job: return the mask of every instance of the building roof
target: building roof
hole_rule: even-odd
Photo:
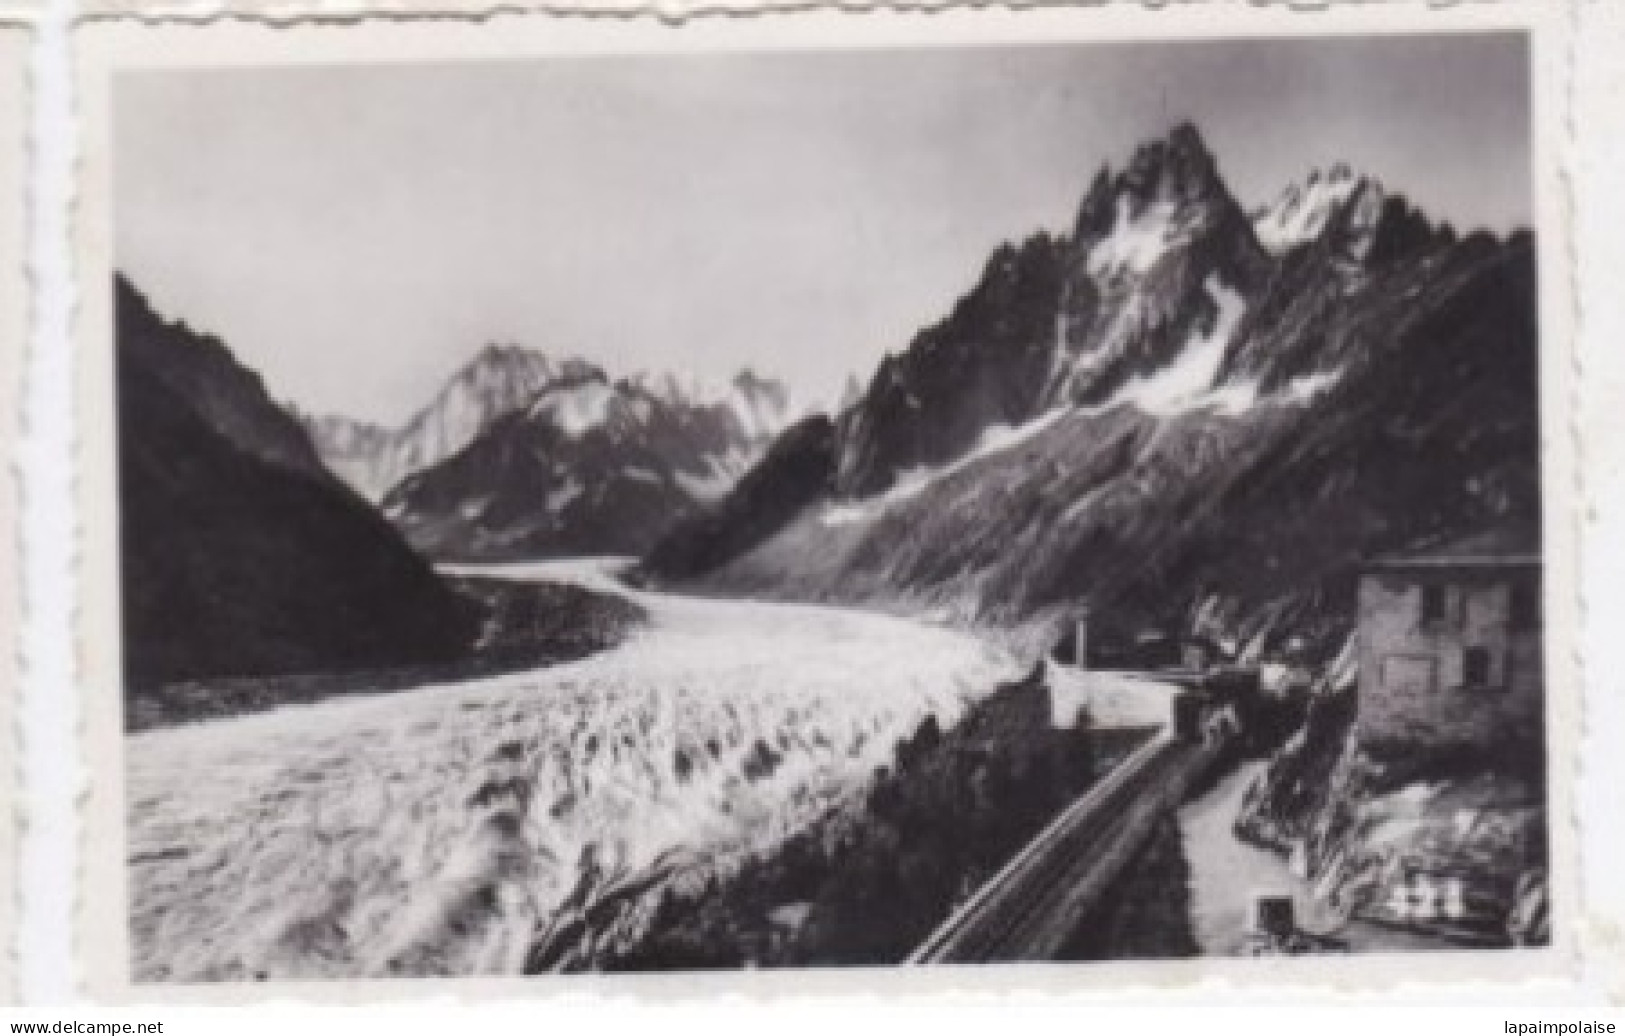
[[[1467,536],[1449,539],[1372,560],[1367,567],[1386,570],[1428,568],[1539,567],[1542,562],[1540,535],[1537,529],[1508,527],[1484,531]]]

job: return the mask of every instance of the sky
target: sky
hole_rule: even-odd
[[[115,84],[115,260],[165,315],[217,334],[285,400],[311,411],[400,424],[485,343],[509,342],[598,362],[612,373],[678,370],[721,381],[744,367],[785,379],[803,399],[832,402],[850,372],[863,378],[970,288],[997,244],[1068,227],[1096,170],[1125,164],[1136,146],[1188,118],[1199,126],[1235,196],[1251,209],[1314,169],[1345,161],[1458,227],[1506,231],[1532,222],[1529,84],[1525,40],[1514,35],[1015,46],[991,49],[557,58],[509,63],[134,71]]]

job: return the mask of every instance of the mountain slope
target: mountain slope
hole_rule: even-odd
[[[449,380],[437,395],[399,430],[337,416],[307,416],[302,418],[325,464],[365,497],[376,501],[404,478],[454,455],[502,417],[524,406],[538,389],[572,368],[562,367],[543,354],[516,346],[491,346],[485,348]]]
[[[1199,611],[1250,635],[1294,625],[1332,647],[1351,601],[1349,577],[1372,552],[1509,520],[1538,524],[1538,438],[1534,244],[1527,234],[1502,240],[1441,230],[1379,185],[1340,170],[1249,221],[1230,197],[1195,129],[1183,127],[1139,151],[1123,173],[1102,172],[1086,196],[1073,234],[1001,249],[952,315],[881,365],[864,396],[841,416],[826,478],[831,488],[763,540],[759,510],[738,497],[672,534],[645,562],[646,575],[765,595],[912,604],[981,620],[1022,621],[1087,599],[1103,623],[1188,622]]]
[[[402,481],[382,500],[383,511],[418,548],[436,557],[462,560],[643,553],[672,525],[728,490],[782,424],[788,403],[783,387],[745,372],[725,390],[700,390],[664,377],[612,380],[599,369],[582,364],[536,391],[525,408],[498,420],[459,453]]]
[[[115,278],[115,312],[121,416],[140,420],[148,416],[139,395],[127,416],[124,408],[123,379],[139,381],[167,399],[184,401],[184,409],[225,444],[252,459],[323,482],[332,481],[307,435],[270,399],[259,376],[239,366],[227,348],[217,337],[192,331],[183,322],[169,323],[156,314],[137,289],[121,276]]]
[[[299,424],[269,400],[258,377],[238,365],[221,342],[160,318],[141,294],[120,277],[116,284],[117,385],[122,581],[126,680],[133,693],[175,681],[315,672],[439,662],[459,656],[477,633],[475,608],[444,585],[389,525],[325,470]]]
[[[1140,149],[1123,172],[1100,171],[1080,208],[1072,237],[1057,239],[1042,233],[994,252],[978,283],[945,320],[921,333],[904,353],[883,360],[860,404],[843,415],[837,488],[844,494],[860,496],[887,489],[906,471],[958,457],[990,426],[1022,424],[1055,405],[1099,402],[1136,377],[1165,365],[1194,332],[1221,317],[1224,298],[1253,290],[1267,275],[1268,261],[1242,212],[1224,189],[1214,162],[1193,127],[1183,126]]]
[[[777,533],[806,507],[816,503],[830,491],[834,470],[835,427],[826,416],[816,415],[797,423],[776,441],[762,462],[750,470],[718,505],[677,526],[677,530],[660,541],[648,558],[647,567],[675,577],[700,575]]]

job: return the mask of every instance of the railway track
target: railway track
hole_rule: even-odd
[[[926,940],[906,962],[911,965],[1053,959],[1142,845],[1162,813],[1182,801],[1186,791],[1216,760],[1224,745],[1176,740],[1164,733],[1149,741],[1058,817]]]

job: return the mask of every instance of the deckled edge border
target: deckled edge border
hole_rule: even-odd
[[[1554,759],[1574,760],[1554,768],[1551,816],[1554,860],[1564,860],[1553,896],[1569,931],[1548,951],[1345,957],[1271,965],[1271,978],[1242,962],[1212,960],[1106,962],[1084,966],[1036,964],[929,970],[841,969],[762,973],[591,976],[532,979],[375,980],[242,986],[133,986],[90,934],[110,917],[123,924],[123,897],[102,901],[110,865],[91,846],[113,832],[122,846],[122,813],[103,778],[93,775],[79,836],[81,884],[74,924],[90,992],[101,999],[129,1002],[254,1002],[278,999],[348,1003],[455,996],[538,1000],[587,994],[620,998],[708,998],[723,994],[779,997],[802,995],[917,996],[941,991],[1104,995],[1185,993],[1203,995],[1313,989],[1321,996],[1344,997],[1430,986],[1573,979],[1585,958],[1575,786],[1581,768],[1576,751],[1583,731],[1576,670],[1580,654],[1575,514],[1564,511],[1549,530],[1564,529],[1559,557],[1566,594],[1556,602],[1567,636],[1548,644],[1554,676],[1572,687],[1548,703]],[[197,31],[216,25],[255,25],[282,30],[316,27],[381,28],[436,22],[513,27],[619,16],[623,21],[681,23],[711,15],[770,19],[867,13],[885,16],[1137,12],[1159,20],[1214,10],[1294,15],[1383,11],[1383,16],[1447,17],[1452,10],[1518,14],[1556,52],[1534,68],[1542,255],[1563,255],[1563,263],[1542,263],[1542,409],[1557,403],[1564,422],[1544,421],[1545,432],[1567,444],[1546,464],[1547,494],[1557,489],[1565,507],[1576,504],[1583,484],[1576,447],[1582,438],[1576,414],[1577,322],[1569,136],[1573,125],[1574,28],[1579,0],[1465,0],[1444,4],[1415,0],[1382,0],[1302,3],[1291,0],[1189,0],[1158,3],[1116,0],[1075,4],[811,3],[788,0],[733,5],[693,2],[476,5],[472,0],[381,0],[376,4],[144,4],[134,13],[130,4],[92,0],[75,20],[76,27],[176,27]],[[87,758],[105,758],[108,705],[90,706],[99,681],[105,698],[114,685],[95,638],[117,628],[94,593],[108,593],[106,532],[112,512],[105,469],[113,446],[106,421],[95,421],[108,397],[108,335],[89,326],[97,303],[81,292],[72,334],[81,359],[77,381],[80,532],[78,575],[83,592],[76,632],[82,673],[81,743]],[[85,96],[74,97],[80,140],[73,250],[78,275],[108,272],[87,246],[105,228],[106,202],[85,182],[90,153],[101,143],[84,138]],[[92,79],[83,66],[76,68],[75,87],[82,92]],[[1448,31],[1438,24],[1413,30]]]
[[[1507,0],[577,0],[568,3],[555,0],[333,0],[79,0],[80,20],[137,20],[150,24],[199,24],[235,20],[287,26],[317,22],[349,24],[377,17],[389,18],[486,21],[507,15],[538,14],[562,17],[652,17],[675,23],[708,16],[747,17],[820,11],[922,13],[986,10],[1092,9],[1135,8],[1172,16],[1184,9],[1229,5],[1312,15],[1343,8],[1394,6],[1442,10],[1478,7],[1489,9],[1504,6]],[[1557,7],[1579,0],[1531,0]]]
[[[25,418],[19,406],[32,317],[28,213],[31,140],[27,129],[34,39],[29,23],[12,10],[0,8],[0,92],[4,92],[0,115],[0,224],[0,295],[0,449],[4,455],[5,478],[0,480],[0,804],[0,968],[0,1004],[14,1002],[18,994],[18,920],[21,914],[20,851],[27,820],[22,796],[24,740],[18,704],[23,684],[24,661],[19,631],[24,550],[20,512],[23,490],[22,444]]]
[[[1611,632],[1605,624],[1625,607],[1616,572],[1603,565],[1625,559],[1625,550],[1615,546],[1625,534],[1625,437],[1618,429],[1625,416],[1625,355],[1616,336],[1625,332],[1625,302],[1618,287],[1618,261],[1625,253],[1617,241],[1625,216],[1625,199],[1619,189],[1625,170],[1625,6],[1609,0],[1579,0],[1576,7],[1575,56],[1571,73],[1569,192],[1574,225],[1576,330],[1580,347],[1575,358],[1578,403],[1573,433],[1583,469],[1580,482],[1581,616],[1585,634],[1578,663],[1586,693],[1586,721],[1575,810],[1614,818],[1587,834],[1584,864],[1588,968],[1617,1004],[1625,1004],[1625,895],[1618,878],[1625,870],[1625,823],[1618,812],[1618,791],[1625,781],[1625,688],[1608,666]]]

